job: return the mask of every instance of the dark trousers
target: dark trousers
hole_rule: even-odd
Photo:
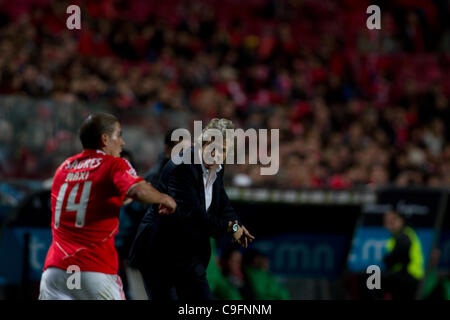
[[[381,278],[381,285],[385,292],[390,293],[393,300],[414,300],[416,297],[419,281],[407,273],[405,272],[400,272],[396,273],[388,273]]]
[[[366,283],[367,275],[363,274],[358,277],[359,288],[359,298],[365,300],[365,299],[372,300],[383,300],[389,298],[393,300],[414,300],[416,296],[419,283],[419,281],[407,273],[405,272],[398,272],[394,273],[386,271],[381,275],[381,289],[375,289],[369,290]]]
[[[170,300],[197,301],[214,300],[206,277],[206,268],[199,262],[189,262],[187,263],[174,263],[169,265],[159,266],[154,266],[147,268],[142,268],[141,271],[145,284],[148,297],[152,300]]]

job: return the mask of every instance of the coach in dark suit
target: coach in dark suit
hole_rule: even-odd
[[[177,204],[177,210],[171,215],[158,215],[158,206],[152,206],[144,217],[140,225],[130,253],[130,263],[138,268],[142,273],[149,296],[153,299],[208,300],[213,298],[206,277],[206,270],[211,257],[210,237],[219,238],[226,234],[230,235],[233,241],[246,247],[254,238],[240,222],[231,205],[223,185],[224,167],[218,163],[206,164],[204,151],[208,143],[204,143],[201,148],[192,148],[186,151],[190,153],[191,164],[183,164],[176,165],[171,159],[162,170],[157,188],[173,197]],[[224,119],[213,119],[206,127],[203,132],[210,128],[217,129],[225,135],[225,129],[233,128],[231,121]],[[225,158],[227,148],[223,147],[222,151]]]

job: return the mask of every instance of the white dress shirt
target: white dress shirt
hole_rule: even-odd
[[[202,174],[204,187],[205,197],[205,207],[207,212],[212,202],[212,195],[213,185],[217,177],[217,173],[222,169],[222,165],[220,165],[214,170],[207,170],[203,163],[203,160],[201,150],[199,150],[199,155],[202,160],[201,166],[202,168]]]

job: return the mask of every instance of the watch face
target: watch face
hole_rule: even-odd
[[[239,231],[238,230],[239,227],[238,224],[234,224],[233,227],[233,232]]]

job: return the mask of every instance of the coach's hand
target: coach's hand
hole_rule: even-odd
[[[250,234],[248,230],[243,226],[242,225],[243,233],[241,239],[241,245],[245,248],[249,247],[248,246],[248,243],[251,243],[255,238],[254,236]]]
[[[232,239],[233,243],[237,242],[238,243],[241,245],[242,245],[241,240],[243,234],[243,230],[242,227],[239,227],[237,231],[232,233]]]
[[[234,221],[229,221],[228,230],[228,231],[231,235],[233,244],[234,243],[237,242],[240,244],[241,244],[240,240],[243,234],[243,230],[242,227],[239,226],[237,231],[235,232],[232,231],[232,225],[239,222],[236,220]]]
[[[168,195],[164,194],[163,197],[163,198],[159,206],[159,214],[164,215],[172,214],[176,209],[176,203],[173,198]]]

